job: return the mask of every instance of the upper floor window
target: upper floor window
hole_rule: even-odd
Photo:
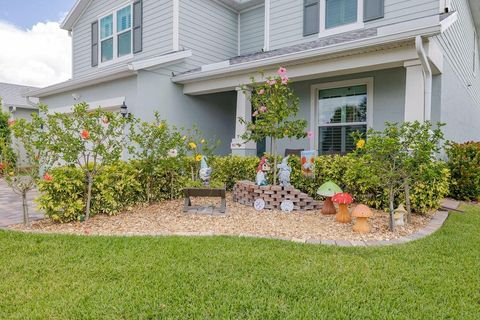
[[[100,26],[100,60],[102,63],[110,61],[114,59],[130,55],[132,52],[132,6],[130,5],[120,9],[100,19],[99,28]]]
[[[363,22],[374,20],[383,17],[384,13],[384,0],[304,0],[304,23],[303,32],[304,36],[315,34],[322,36],[349,31],[363,27]]]

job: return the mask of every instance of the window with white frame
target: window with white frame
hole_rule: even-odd
[[[318,89],[317,94],[317,106],[318,146],[319,154],[344,154],[354,150],[355,146],[352,134],[357,131],[364,133],[367,131],[367,117],[368,95],[368,89],[366,84],[348,86],[333,88]]]
[[[100,33],[100,61],[104,63],[112,60],[130,55],[132,52],[132,7],[133,6],[129,5],[101,18],[99,23]]]
[[[333,34],[363,27],[364,0],[304,0],[304,37],[316,33],[323,35]],[[368,12],[372,11],[371,16],[377,18],[383,15],[383,0],[377,1],[367,7]]]

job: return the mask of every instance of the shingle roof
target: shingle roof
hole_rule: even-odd
[[[28,91],[37,88],[33,87],[4,83],[0,83],[0,98],[2,98],[2,104],[5,106],[11,106],[9,105],[18,106],[25,106],[30,107],[30,105],[25,97],[21,96]]]

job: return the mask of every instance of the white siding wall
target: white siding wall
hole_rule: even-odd
[[[478,68],[480,61],[476,60],[477,68],[476,73],[474,73],[474,23],[467,0],[452,0],[453,9],[458,12],[458,20],[443,34],[436,37],[436,40],[441,47],[444,53],[444,57],[446,58],[457,77],[457,79],[461,84],[470,94],[473,100],[480,108],[480,68]],[[448,87],[448,82],[444,84],[444,89]],[[449,77],[449,81],[454,80]]]
[[[293,45],[318,39],[318,35],[312,35],[307,37],[303,37],[303,0],[272,0],[270,31],[270,49],[276,49],[287,46]],[[365,28],[376,27],[383,26],[400,22],[435,15],[439,13],[439,0],[385,0],[385,14],[384,18],[372,21],[365,24]]]
[[[193,69],[202,65],[223,61],[235,56],[238,54],[238,14],[234,11],[212,0],[180,0],[180,48],[191,49],[193,56],[186,61],[181,68],[184,70]]]
[[[259,52],[263,49],[264,45],[264,35],[265,25],[264,21],[265,17],[265,6],[260,7],[240,13],[240,54],[247,54],[252,53]]]
[[[143,38],[143,51],[135,55],[134,59],[137,60],[159,55],[167,52],[172,51],[173,41],[172,31],[173,19],[173,4],[171,0],[143,0],[144,11]],[[92,73],[97,72],[98,67],[91,67],[91,24],[101,16],[110,12],[114,8],[128,3],[128,1],[122,0],[93,0],[88,7],[73,29],[72,37],[73,51],[73,76],[77,77]]]

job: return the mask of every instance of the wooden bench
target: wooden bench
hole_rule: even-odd
[[[191,197],[198,197],[217,198],[221,198],[221,204],[218,210],[221,215],[226,213],[226,188],[185,188],[184,191],[184,207],[183,212],[190,212],[194,211],[198,213],[206,213],[215,214],[217,209],[218,208],[212,207],[196,206],[192,206]],[[213,209],[211,213],[205,210],[209,208]]]

